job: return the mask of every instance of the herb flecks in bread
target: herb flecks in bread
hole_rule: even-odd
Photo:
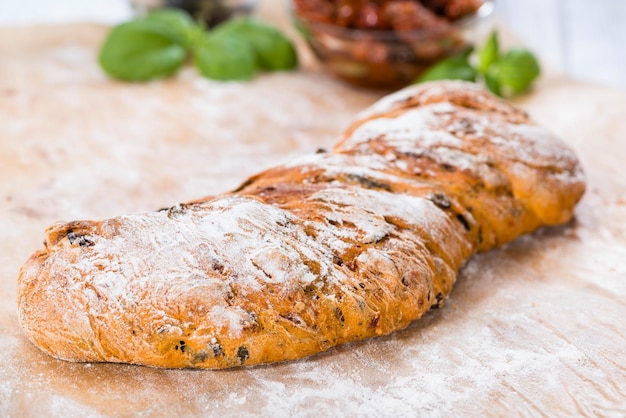
[[[380,100],[360,115],[333,151],[312,154],[256,175],[232,192],[179,205],[152,213],[124,216],[99,222],[77,221],[49,227],[44,249],[34,254],[22,269],[18,282],[18,315],[24,331],[38,347],[56,357],[67,360],[121,362],[164,367],[222,368],[290,360],[318,353],[339,344],[394,332],[422,316],[428,309],[441,307],[452,287],[459,269],[472,254],[499,246],[541,226],[567,223],[585,188],[581,168],[573,152],[544,129],[533,124],[527,116],[472,83],[446,82],[413,86]]]

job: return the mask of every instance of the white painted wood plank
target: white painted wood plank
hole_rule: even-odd
[[[560,7],[559,0],[526,0],[522,2],[518,0],[496,0],[496,15],[516,34],[523,40],[525,44],[533,49],[544,63],[558,69],[564,69],[564,53],[561,32]]]
[[[581,78],[601,82],[606,79],[626,88],[626,24],[626,2],[602,0],[595,2],[591,2],[583,0],[569,0],[564,10],[564,39],[568,42],[565,46],[566,54],[565,67],[569,74]]]
[[[496,0],[496,15],[530,48],[535,51],[545,65],[555,67],[576,78],[614,86],[626,89],[626,0],[524,0]]]
[[[114,23],[128,19],[131,15],[130,3],[126,0],[16,0],[0,0],[0,25],[22,25],[38,23],[57,23],[80,20],[107,23]]]

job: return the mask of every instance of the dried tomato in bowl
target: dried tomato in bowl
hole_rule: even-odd
[[[292,0],[295,21],[320,60],[334,74],[355,84],[371,87],[396,88],[409,84],[426,69],[441,59],[463,51],[471,42],[467,35],[468,29],[472,29],[480,20],[491,12],[493,2],[482,0]]]

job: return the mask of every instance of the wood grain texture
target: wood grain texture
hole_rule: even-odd
[[[41,242],[43,229],[56,221],[84,218],[100,218],[159,209],[168,195],[172,204],[235,187],[241,178],[320,147],[330,148],[353,115],[375,101],[382,94],[351,89],[322,75],[309,63],[299,73],[264,76],[251,83],[223,85],[200,79],[188,72],[169,82],[130,86],[107,81],[92,60],[106,29],[89,25],[0,30],[0,161],[0,230],[0,416],[79,416],[184,415],[190,416],[333,415],[340,411],[348,415],[408,416],[420,410],[433,416],[456,416],[551,415],[623,416],[626,378],[625,336],[623,330],[626,294],[626,177],[622,176],[626,153],[625,94],[613,90],[578,83],[561,76],[543,78],[531,93],[514,102],[575,149],[587,176],[588,190],[569,225],[540,231],[470,261],[461,272],[444,309],[430,311],[420,321],[392,335],[336,348],[308,359],[249,370],[215,371],[164,370],[111,364],[76,364],[55,360],[32,345],[19,328],[16,312],[16,279],[21,265]],[[95,154],[101,163],[86,163]]]

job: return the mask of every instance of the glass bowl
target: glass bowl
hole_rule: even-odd
[[[134,10],[136,15],[142,15],[150,11],[161,8],[174,8],[183,10],[189,13],[196,21],[201,22],[210,28],[213,27],[226,20],[252,14],[259,0],[131,0],[131,4]]]
[[[448,24],[416,30],[399,31],[370,29],[353,29],[303,18],[296,13],[294,6],[290,3],[290,8],[294,23],[324,67],[330,72],[340,78],[353,84],[366,87],[391,89],[403,87],[414,82],[416,78],[428,68],[440,60],[463,51],[485,34],[486,30],[485,19],[493,13],[493,1],[485,1],[474,14]]]

